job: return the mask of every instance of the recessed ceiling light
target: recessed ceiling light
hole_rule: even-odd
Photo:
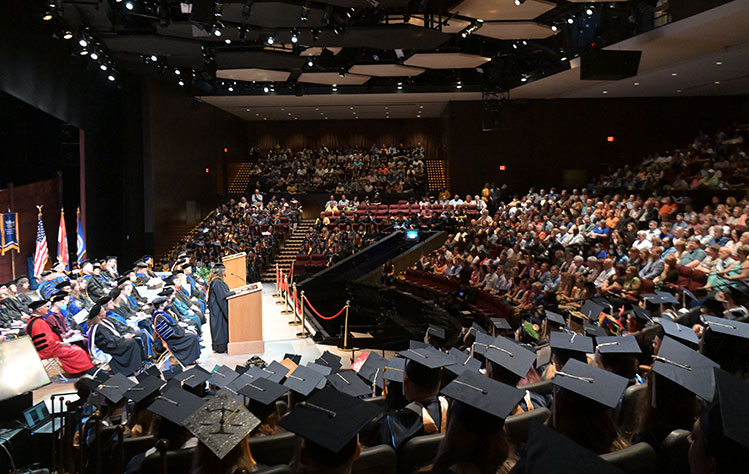
[[[263,120],[267,120],[267,117],[263,117]]]
[[[641,84],[639,82],[635,82],[634,85],[634,86],[638,86]]]
[[[720,81],[714,81],[714,84],[719,85],[720,83]]]
[[[603,94],[607,94],[609,92],[607,90],[603,90],[602,92]]]
[[[675,72],[674,72],[670,75],[675,76],[679,75]]]
[[[249,108],[247,108],[246,111],[249,112],[252,110]]]
[[[555,25],[552,25],[551,28],[552,31],[556,32],[558,29],[559,28]]]
[[[568,58],[565,56],[561,58],[561,62],[563,62],[567,61]]]
[[[679,89],[675,91],[678,93],[681,93],[682,91],[683,90]]]
[[[721,65],[724,63],[721,61],[716,61],[715,65],[716,64],[717,65]]]

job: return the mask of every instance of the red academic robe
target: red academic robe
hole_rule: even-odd
[[[42,317],[34,316],[29,321],[26,328],[26,332],[31,338],[39,354],[42,359],[53,358],[57,357],[60,361],[64,371],[69,374],[78,374],[94,367],[88,353],[80,347],[75,345],[63,346],[60,337],[52,330],[47,322]]]

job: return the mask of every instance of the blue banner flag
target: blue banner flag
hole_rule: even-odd
[[[2,213],[2,232],[0,252],[3,256],[7,252],[13,250],[20,251],[19,241],[18,220],[18,213]]]

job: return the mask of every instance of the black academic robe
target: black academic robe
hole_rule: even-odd
[[[389,413],[379,422],[378,429],[378,438],[379,444],[387,444],[393,447],[397,450],[413,437],[429,434],[425,429],[425,424],[421,412],[422,408],[426,410],[436,426],[439,432],[443,424],[443,403],[446,409],[446,401],[438,399],[436,399],[422,404],[411,403],[405,408]]]
[[[93,342],[100,350],[112,356],[109,365],[114,373],[119,373],[128,376],[140,368],[143,362],[142,357],[142,349],[136,339],[126,339],[120,335],[109,321],[103,321],[96,326]],[[93,327],[91,332],[94,332]]]
[[[108,289],[104,285],[101,279],[93,275],[87,275],[85,278],[87,283],[86,292],[90,299],[94,302],[108,294]]]
[[[195,362],[200,356],[200,343],[199,336],[195,333],[191,331],[187,331],[170,315],[161,311],[156,311],[153,316],[153,324],[156,332],[165,342],[172,354],[184,365],[189,365]]]
[[[210,315],[210,325],[212,340],[212,346],[214,351],[222,353],[227,351],[229,335],[228,326],[228,306],[227,297],[234,295],[234,292],[230,291],[227,284],[222,279],[215,279],[211,284],[209,294],[208,304]]]

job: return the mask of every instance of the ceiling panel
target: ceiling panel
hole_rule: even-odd
[[[368,76],[353,74],[344,74],[342,77],[339,73],[325,72],[304,72],[298,78],[298,82],[303,83],[307,83],[329,85],[360,85],[365,83],[371,78]]]
[[[510,21],[511,20],[532,20],[556,7],[555,3],[543,0],[527,0],[520,5],[516,5],[514,0],[464,0],[449,10],[452,13],[487,21],[494,20]]]
[[[545,39],[556,34],[549,26],[533,22],[511,22],[506,23],[484,23],[474,34],[501,40]]]
[[[474,68],[482,65],[491,60],[490,58],[462,53],[426,53],[422,54],[415,54],[408,58],[404,63],[404,65],[432,69],[449,69]]]
[[[425,70],[421,68],[412,67],[395,64],[372,64],[368,65],[355,65],[350,68],[348,73],[359,74],[378,77],[399,77],[406,76],[410,77],[422,74]]]
[[[289,77],[291,73],[284,71],[270,70],[264,69],[251,68],[247,69],[230,69],[217,71],[217,78],[251,82],[253,81],[262,82],[281,82],[286,81]]]

